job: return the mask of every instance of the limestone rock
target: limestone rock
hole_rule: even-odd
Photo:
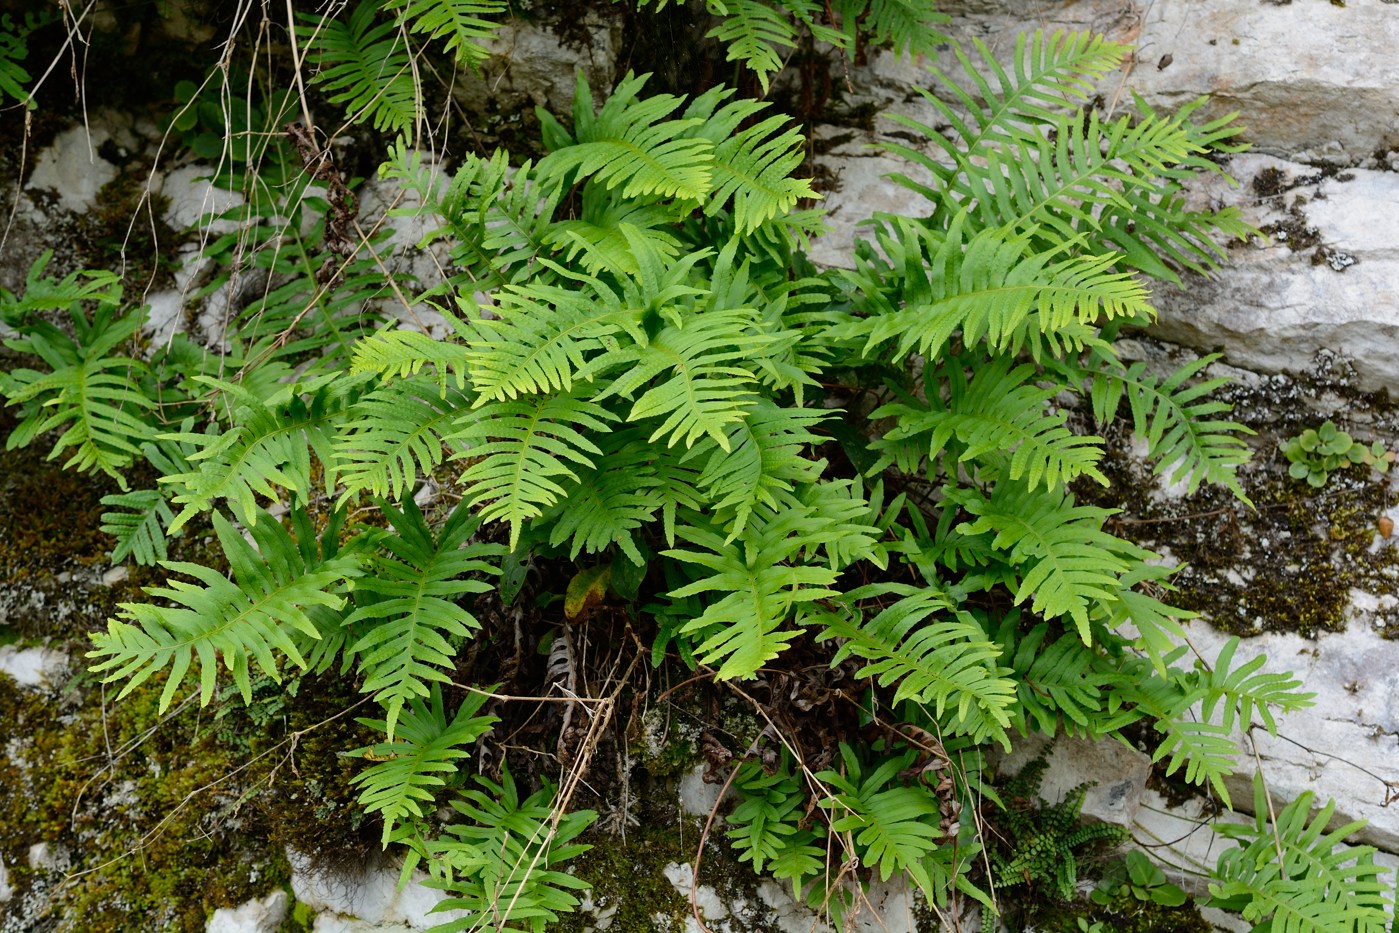
[[[118,167],[97,154],[97,149],[112,136],[106,129],[96,125],[90,129],[79,125],[59,133],[53,143],[39,154],[26,188],[47,190],[56,195],[59,205],[72,213],[82,213],[92,208],[102,187],[117,177]]]
[[[289,900],[283,890],[277,889],[262,898],[251,900],[235,908],[221,908],[215,911],[206,928],[206,933],[276,933],[286,915]]]
[[[619,39],[615,17],[611,22],[593,21],[581,23],[582,37],[576,41],[568,41],[544,25],[516,19],[503,26],[489,44],[492,56],[481,64],[480,74],[460,75],[453,91],[470,111],[485,104],[505,122],[518,121],[520,111],[541,105],[555,114],[567,114],[571,108],[576,75],[584,77],[596,93],[611,86]]]
[[[312,867],[309,858],[289,849],[288,859],[292,867],[292,889],[298,901],[324,914],[336,915],[361,921],[373,929],[396,930],[424,930],[464,915],[459,911],[431,912],[448,895],[421,885],[425,877],[421,872],[400,892],[397,885],[399,873],[397,867],[365,864],[354,870],[327,871]],[[323,931],[318,918],[317,933],[344,930],[356,930],[362,927],[327,926]]]
[[[8,871],[4,863],[3,858],[0,858],[0,903],[8,902],[13,896],[14,891],[8,882]]]
[[[1081,738],[1063,736],[1056,741],[1047,758],[1047,764],[1038,795],[1048,804],[1058,804],[1074,789],[1085,782],[1095,782],[1085,793],[1081,814],[1085,819],[1127,827],[1133,824],[1152,769],[1149,756],[1109,739],[1094,741]],[[1044,749],[1046,742],[1042,736],[1035,734],[1016,741],[1012,753],[1004,758],[998,767],[999,773],[1007,775],[1017,773]]]
[[[1258,369],[1308,372],[1319,350],[1338,351],[1355,363],[1358,389],[1399,391],[1399,220],[1392,206],[1399,203],[1399,174],[1357,169],[1328,175],[1313,168],[1260,155],[1234,157],[1228,168],[1240,182],[1235,189],[1219,178],[1205,179],[1193,195],[1199,203],[1239,206],[1245,220],[1269,234],[1249,246],[1230,250],[1231,263],[1209,279],[1191,276],[1184,289],[1161,283],[1153,295],[1161,316],[1153,332],[1163,339],[1207,349],[1221,346],[1232,364]]]
[[[13,645],[0,646],[0,674],[9,675],[20,687],[37,688],[60,683],[67,668],[69,659],[66,654],[41,647],[18,648]]]

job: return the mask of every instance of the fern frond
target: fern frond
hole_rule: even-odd
[[[754,402],[755,375],[740,364],[750,349],[765,339],[745,332],[752,321],[752,312],[741,310],[715,311],[685,316],[679,325],[667,325],[648,342],[615,359],[634,363],[631,369],[612,383],[603,397],[616,394],[630,400],[636,391],[655,379],[661,379],[636,399],[627,417],[627,421],[659,420],[649,439],[665,438],[668,448],[681,441],[687,448],[706,435],[725,450],[729,450],[729,426],[744,419]]]
[[[302,13],[297,28],[299,37],[307,43],[308,56],[318,69],[311,83],[321,86],[332,103],[344,105],[351,122],[369,121],[378,131],[391,131],[396,135],[408,135],[423,109],[409,51],[400,34],[398,24],[392,21],[374,23],[381,4],[365,0],[356,6],[345,23],[331,18]],[[441,0],[435,0],[434,6],[441,7]]]
[[[1226,728],[1248,729],[1254,725],[1253,713],[1257,712],[1264,726],[1271,735],[1277,736],[1277,725],[1272,712],[1273,708],[1291,712],[1313,705],[1314,693],[1304,693],[1299,690],[1303,683],[1290,674],[1259,672],[1267,660],[1262,654],[1234,669],[1230,669],[1239,642],[1238,638],[1229,638],[1210,669],[1200,671],[1200,686],[1202,693],[1200,716],[1212,721],[1216,707],[1221,711],[1221,725]]]
[[[425,883],[450,893],[438,909],[463,911],[464,916],[433,927],[434,933],[489,930],[499,933],[541,933],[563,915],[575,911],[580,903],[574,893],[588,890],[588,883],[561,868],[563,863],[593,847],[573,841],[598,817],[594,810],[576,810],[559,817],[554,813],[556,788],[546,780],[540,789],[522,801],[510,769],[503,767],[500,784],[480,776],[473,778],[479,787],[463,791],[451,806],[471,822],[448,825],[442,838],[425,844],[434,876]]]
[[[350,368],[351,375],[374,374],[384,378],[405,378],[415,376],[430,366],[441,391],[445,392],[449,376],[453,377],[454,384],[459,391],[465,388],[468,369],[468,350],[461,345],[437,339],[427,334],[402,328],[381,331],[356,342]]]
[[[167,559],[166,529],[174,520],[174,514],[170,509],[165,497],[159,490],[143,489],[128,493],[105,495],[101,501],[103,505],[124,510],[103,512],[101,530],[117,538],[117,545],[112,549],[111,558],[114,564],[130,557],[139,565],[153,565]]]
[[[138,384],[149,369],[138,360],[112,351],[133,336],[144,319],[139,312],[116,318],[114,305],[101,304],[89,320],[77,305],[75,296],[87,290],[75,282],[56,283],[54,299],[68,298],[75,332],[72,337],[46,320],[28,323],[21,337],[4,341],[9,349],[39,356],[50,369],[47,373],[22,367],[0,375],[0,391],[11,405],[22,406],[22,419],[7,438],[6,450],[28,445],[47,431],[63,428],[47,458],[52,459],[72,447],[64,467],[85,471],[97,469],[115,478],[124,490],[126,483],[121,471],[132,463],[144,442],[153,439],[155,402]],[[41,300],[38,296],[25,302],[32,306]]]
[[[396,532],[379,540],[388,553],[373,556],[355,590],[356,609],[343,621],[346,627],[368,628],[349,649],[365,679],[361,690],[374,693],[376,701],[387,710],[384,731],[392,744],[397,720],[406,701],[428,696],[430,683],[450,683],[450,677],[442,670],[452,665],[457,645],[481,625],[456,599],[466,594],[490,592],[494,587],[478,578],[480,574],[498,574],[500,569],[486,560],[505,553],[497,544],[467,543],[479,524],[465,507],[458,507],[435,538],[412,499],[407,499],[401,511],[385,504],[380,508]]]
[[[1015,703],[1016,683],[1005,676],[1011,671],[996,664],[1002,649],[987,638],[983,629],[937,589],[898,584],[885,584],[857,588],[844,595],[852,609],[863,598],[892,596],[896,600],[863,622],[858,609],[852,617],[838,611],[811,615],[808,620],[824,624],[818,640],[843,639],[830,663],[837,665],[850,656],[867,661],[857,675],[870,678],[883,687],[894,687],[893,703],[909,699],[933,707],[933,715],[952,734],[968,734],[978,743],[994,739],[1009,749],[1007,733]]]
[[[908,277],[902,285],[905,308],[878,314],[832,329],[835,337],[865,339],[865,353],[884,342],[895,341],[895,360],[916,352],[930,359],[938,357],[953,335],[960,332],[963,344],[969,346],[984,338],[990,351],[1015,355],[1035,335],[1050,337],[1073,328],[1115,318],[1151,315],[1144,286],[1131,275],[1112,270],[1116,255],[1056,257],[1055,251],[1034,251],[1026,236],[985,229],[962,242],[965,214],[958,214],[944,237],[899,218],[896,233],[906,243],[909,260],[902,268]],[[857,287],[871,286],[856,276]]]
[[[756,509],[776,514],[797,504],[797,486],[816,483],[826,461],[814,461],[801,455],[804,448],[819,445],[823,439],[810,430],[827,417],[821,410],[780,407],[764,397],[754,403],[744,419],[728,426],[726,447],[715,443],[709,456],[701,461],[704,466],[697,482],[713,500],[712,508],[729,526],[734,534],[742,534]]]
[[[491,54],[484,44],[493,39],[500,23],[483,17],[500,17],[508,12],[508,4],[503,0],[384,0],[383,9],[387,12],[399,12],[400,22],[406,23],[413,32],[425,33],[435,39],[445,39],[445,51],[454,53],[459,63],[475,69]]]
[[[147,588],[149,597],[172,605],[125,603],[119,616],[109,622],[107,632],[93,634],[93,670],[104,674],[104,682],[125,680],[122,697],[159,670],[170,670],[159,704],[162,713],[180,689],[192,664],[199,662],[201,703],[206,705],[213,698],[218,665],[221,659],[247,702],[251,702],[251,665],[255,662],[265,675],[280,683],[281,668],[273,649],[304,669],[308,666],[293,638],[295,631],[316,639],[319,633],[307,613],[315,607],[341,608],[346,581],[360,573],[358,557],[351,552],[320,560],[313,541],[298,541],[274,519],[263,513],[260,521],[250,527],[251,543],[221,514],[213,514],[213,525],[234,579],[205,566],[181,562],[163,562],[168,570],[193,577],[198,583],[172,581],[168,587]]]
[[[950,17],[937,11],[934,0],[838,0],[833,5],[850,39],[848,49],[857,47],[856,37],[850,35],[857,28],[868,36],[870,44],[891,47],[896,57],[920,55],[934,57],[947,38],[934,27],[950,21]]]
[[[647,78],[628,75],[618,86],[594,118],[575,119],[575,141],[543,157],[535,169],[540,178],[588,178],[610,190],[619,188],[623,197],[676,198],[699,203],[710,192],[714,147],[709,140],[685,137],[694,120],[665,120],[684,101],[680,98],[665,94],[638,100],[637,95]],[[586,83],[580,78],[578,98],[592,104]],[[575,102],[575,117],[584,116],[580,104]]]
[[[770,527],[758,533],[750,529],[742,542],[728,542],[714,531],[689,525],[677,529],[678,536],[698,548],[693,550],[671,549],[664,555],[712,571],[708,576],[670,592],[673,600],[710,593],[717,598],[680,630],[684,633],[702,633],[704,639],[694,651],[706,663],[722,662],[716,675],[720,679],[752,677],[764,663],[781,653],[800,630],[781,628],[797,606],[837,594],[829,588],[838,575],[826,568],[786,563],[806,542],[788,538],[786,528]]]
[[[160,436],[162,440],[191,445],[196,450],[188,455],[190,470],[160,478],[175,491],[171,501],[184,506],[168,530],[176,531],[197,515],[211,509],[218,500],[226,501],[240,520],[252,527],[259,519],[258,496],[276,502],[284,489],[300,502],[309,500],[313,478],[311,455],[313,451],[323,471],[326,494],[331,495],[335,484],[334,436],[348,400],[331,385],[335,378],[329,375],[307,385],[286,387],[270,405],[239,386],[201,377],[200,381],[221,390],[236,407],[229,429],[212,433],[176,432]]]
[[[575,468],[591,469],[601,451],[581,430],[604,432],[616,417],[596,403],[564,395],[487,403],[462,419],[460,428],[446,439],[469,446],[455,458],[473,461],[460,479],[467,487],[465,498],[470,506],[479,507],[483,521],[506,521],[510,527],[510,550],[516,547],[524,521],[536,518],[567,493],[561,482],[579,478]]]
[[[878,867],[880,879],[886,881],[896,872],[905,873],[916,882],[929,898],[935,897],[935,890],[924,861],[942,843],[938,798],[924,786],[889,786],[900,771],[912,765],[917,755],[911,751],[884,760],[866,774],[856,754],[843,742],[839,749],[847,772],[823,771],[817,775],[818,780],[830,785],[838,793],[819,801],[819,805],[832,811],[831,832],[851,834],[862,853],[861,863]]]
[[[569,484],[566,496],[546,517],[553,519],[549,542],[552,547],[568,543],[570,559],[576,560],[580,553],[598,554],[615,543],[636,566],[644,563],[633,534],[649,523],[666,502],[666,478],[656,470],[657,451],[639,432],[623,430],[611,433],[599,439],[602,451],[593,468],[580,473],[576,484]],[[692,494],[686,498],[697,507],[698,499]]]
[[[458,771],[460,761],[472,755],[466,747],[474,743],[498,721],[498,717],[476,715],[489,697],[490,690],[468,693],[449,723],[440,687],[433,685],[426,702],[418,698],[408,698],[407,709],[400,718],[396,739],[347,753],[372,759],[377,763],[356,775],[350,783],[360,787],[359,802],[367,813],[379,813],[384,821],[382,841],[385,846],[390,842],[395,824],[408,819],[420,819],[435,809],[434,796]],[[361,718],[361,723],[384,732],[388,723]]]
[[[740,61],[757,75],[765,95],[768,91],[771,76],[781,70],[783,63],[781,49],[795,49],[798,36],[796,27],[786,14],[786,9],[796,8],[808,14],[815,9],[815,4],[787,0],[777,6],[757,0],[724,0],[719,4],[725,17],[706,34],[727,46],[726,61]]]
[[[1005,470],[1004,475],[1013,480],[1024,479],[1031,491],[1042,483],[1050,491],[1085,475],[1105,486],[1109,483],[1096,466],[1102,455],[1101,437],[1076,435],[1065,426],[1067,412],[1050,410],[1050,403],[1060,391],[1058,386],[1040,387],[1031,382],[1035,369],[1028,363],[1012,369],[1012,360],[999,355],[988,365],[981,365],[968,382],[960,360],[937,368],[938,375],[947,375],[948,398],[944,400],[930,392],[926,402],[912,398],[884,406],[870,414],[872,419],[894,417],[897,424],[872,446],[876,449],[927,436],[927,458],[933,462],[954,438],[958,443],[957,461],[963,463],[978,461]]]
[[[1078,732],[1095,736],[1119,726],[1108,714],[1105,693],[1117,681],[1115,675],[1097,670],[1098,655],[1076,635],[1064,634],[1045,645],[1049,626],[1042,622],[1020,636],[1014,630],[1018,617],[1011,616],[998,636],[1007,645],[1006,656],[1018,677],[1017,690],[1018,706],[1013,711],[1020,733],[1027,734],[1031,725],[1046,735],[1053,736],[1062,729],[1071,734]]]
[[[1240,436],[1254,432],[1239,423],[1213,417],[1233,410],[1231,404],[1207,398],[1229,380],[1219,377],[1190,384],[1192,379],[1217,359],[1219,355],[1209,355],[1187,364],[1163,380],[1146,372],[1146,362],[1138,362],[1124,371],[1101,371],[1093,377],[1090,395],[1098,423],[1105,424],[1113,420],[1123,396],[1128,400],[1135,434],[1147,441],[1149,457],[1156,461],[1154,472],[1172,483],[1184,481],[1192,495],[1203,481],[1223,485],[1247,503],[1235,470],[1249,457],[1249,448]]]
[[[578,276],[572,288],[534,283],[504,288],[497,295],[498,319],[479,322],[476,344],[466,352],[472,380],[479,393],[477,405],[548,391],[571,392],[579,374],[602,348],[617,344],[616,335],[622,334],[641,344],[647,340],[641,322],[643,309],[632,306],[597,278]]]
[[[1255,822],[1251,825],[1220,824],[1219,833],[1239,840],[1239,844],[1220,853],[1210,886],[1211,904],[1240,912],[1246,921],[1276,933],[1326,933],[1343,930],[1355,933],[1385,933],[1395,906],[1393,888],[1381,879],[1391,871],[1375,863],[1373,847],[1344,845],[1344,840],[1365,824],[1356,821],[1331,829],[1336,803],[1330,800],[1312,817],[1314,794],[1305,791],[1278,813],[1276,823],[1270,826],[1266,817],[1270,810],[1261,776],[1255,776]]]
[[[75,270],[60,280],[44,274],[53,255],[53,250],[44,250],[27,270],[24,292],[18,297],[7,289],[0,288],[0,320],[12,327],[19,327],[31,313],[55,310],[76,310],[75,306],[88,301],[95,301],[103,305],[116,305],[120,303],[122,292],[121,277],[107,270]]]
[[[993,548],[1005,553],[1007,562],[1020,566],[1021,580],[1014,597],[1017,605],[1029,600],[1034,611],[1048,618],[1069,616],[1086,644],[1089,640],[1089,615],[1092,608],[1118,599],[1121,575],[1128,569],[1127,556],[1138,556],[1136,547],[1101,530],[1102,522],[1113,510],[1075,505],[1070,495],[1048,491],[1034,492],[1014,481],[1000,481],[989,500],[971,496],[962,504],[977,520],[959,525],[957,531],[968,535],[994,531]]]
[[[714,145],[713,190],[703,212],[711,217],[731,202],[736,230],[741,235],[749,234],[774,217],[788,213],[801,198],[819,198],[809,180],[791,177],[804,159],[804,140],[790,119],[783,115],[774,116],[741,130],[740,125],[766,108],[761,102],[742,100],[729,103],[714,113],[708,112],[721,95],[711,93],[695,99],[684,116],[703,120],[693,135],[707,139]]]
[[[1032,35],[1018,33],[1009,73],[982,41],[973,39],[979,58],[976,62],[959,45],[952,48],[963,72],[955,79],[937,69],[929,69],[957,103],[955,107],[923,88],[914,88],[954,132],[946,133],[901,114],[890,114],[887,118],[919,133],[951,159],[951,165],[931,158],[919,150],[891,143],[887,148],[922,166],[943,183],[949,182],[973,159],[996,147],[1038,141],[1040,125],[1055,123],[1066,107],[1084,103],[1093,92],[1095,82],[1119,67],[1128,47],[1107,41],[1104,37],[1085,33],[1060,33],[1049,36],[1038,30]],[[920,187],[936,200],[937,193]]]
[[[443,459],[445,450],[452,449],[444,439],[455,430],[460,414],[470,409],[473,397],[453,388],[438,392],[423,378],[415,377],[379,389],[356,402],[348,411],[334,443],[335,472],[345,489],[340,498],[340,505],[366,492],[379,498],[402,499],[416,484],[419,474],[428,475]]]

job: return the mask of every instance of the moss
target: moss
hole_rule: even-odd
[[[344,713],[359,697],[335,679],[309,684],[283,703],[242,708],[241,702],[202,709],[192,700],[163,715],[157,709],[163,678],[159,675],[118,702],[89,683],[72,683],[64,693],[44,694],[20,691],[0,676],[0,718],[20,740],[0,748],[0,851],[20,892],[46,887],[54,932],[119,933],[126,931],[202,931],[214,908],[236,905],[289,882],[290,869],[283,853],[289,844],[325,863],[340,858],[359,860],[378,843],[367,826],[362,831],[349,780],[354,766],[335,752],[367,743],[367,731]],[[64,882],[26,867],[28,847],[41,841],[68,853],[73,864]]]
[[[1097,907],[1082,900],[1069,904],[1038,904],[1030,913],[1030,919],[1025,928],[1047,933],[1081,933],[1080,918],[1090,924],[1103,924],[1100,928],[1105,933],[1213,933],[1215,927],[1202,917],[1197,906],[1191,900],[1179,907],[1167,907],[1147,901],[1118,902],[1110,908]]]

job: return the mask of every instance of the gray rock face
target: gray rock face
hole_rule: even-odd
[[[463,915],[459,911],[431,912],[446,896],[443,892],[423,887],[421,874],[402,889],[398,889],[398,867],[363,865],[356,871],[329,872],[313,868],[308,859],[289,849],[288,858],[292,866],[292,888],[297,900],[322,914],[315,928],[318,933],[367,929],[394,931],[424,930]],[[346,926],[350,921],[361,922],[360,926]]]
[[[287,913],[288,901],[286,893],[280,889],[271,892],[263,898],[250,901],[235,908],[222,908],[215,911],[206,928],[206,933],[276,933]]]
[[[1247,368],[1307,372],[1321,349],[1336,351],[1354,361],[1359,389],[1386,389],[1399,397],[1399,212],[1399,173],[1356,169],[1325,175],[1313,167],[1252,154],[1235,157],[1228,167],[1240,183],[1232,188],[1221,179],[1207,179],[1193,194],[1202,203],[1238,206],[1246,220],[1269,235],[1230,252],[1231,263],[1210,278],[1191,277],[1183,290],[1164,283],[1153,292],[1160,316],[1154,331],[1160,338],[1205,349],[1222,347],[1231,362]]]

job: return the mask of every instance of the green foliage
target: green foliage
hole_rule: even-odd
[[[1329,830],[1336,805],[1330,801],[1312,817],[1313,794],[1305,792],[1278,812],[1275,824],[1268,823],[1267,789],[1260,775],[1255,780],[1256,819],[1252,824],[1219,826],[1220,833],[1238,840],[1239,845],[1221,852],[1210,887],[1211,905],[1239,911],[1255,930],[1279,933],[1320,933],[1335,930],[1381,933],[1387,929],[1393,910],[1392,889],[1380,878],[1389,871],[1375,864],[1373,847],[1343,845],[1343,841],[1363,825],[1357,821]]]
[[[1305,481],[1315,489],[1325,486],[1330,473],[1353,464],[1367,464],[1382,473],[1387,473],[1397,454],[1386,450],[1382,441],[1376,441],[1368,447],[1337,427],[1329,420],[1317,428],[1306,430],[1286,443],[1282,449],[1289,464],[1289,474],[1292,478]]]
[[[478,775],[474,780],[478,787],[462,791],[452,802],[453,809],[468,821],[453,823],[442,836],[421,846],[433,876],[426,884],[452,893],[435,910],[462,910],[465,916],[433,927],[437,933],[487,929],[497,933],[539,933],[563,914],[575,910],[580,902],[574,892],[587,890],[588,884],[557,867],[592,847],[572,841],[598,817],[594,811],[578,810],[561,816],[556,808],[556,790],[549,782],[524,800],[507,768],[498,784]]]
[[[148,349],[115,275],[87,272],[53,280],[37,262],[22,297],[0,292],[0,314],[29,362],[0,378],[0,393],[20,414],[10,447],[48,436],[73,469],[158,472],[156,486],[105,497],[114,558],[161,564],[172,576],[93,635],[93,669],[125,690],[163,673],[162,710],[197,676],[204,704],[221,688],[251,698],[253,678],[338,668],[376,707],[381,742],[358,750],[360,803],[466,915],[439,929],[539,930],[575,908],[582,884],[562,868],[596,814],[574,811],[539,770],[524,787],[520,757],[472,759],[494,723],[473,659],[491,658],[516,678],[526,644],[548,645],[550,678],[574,665],[568,627],[603,616],[649,644],[657,667],[677,658],[711,683],[788,675],[789,665],[830,665],[860,685],[839,694],[878,735],[808,767],[795,744],[774,763],[741,762],[728,835],[743,859],[838,919],[869,879],[906,875],[938,906],[1008,888],[1072,895],[1081,848],[1121,834],[1078,823],[1084,787],[1054,806],[1034,807],[1041,761],[999,788],[1006,848],[979,833],[997,789],[981,783],[978,746],[1034,732],[1120,738],[1155,731],[1160,769],[1229,799],[1223,778],[1238,767],[1236,736],[1309,702],[1296,680],[1224,651],[1184,667],[1184,612],[1167,604],[1171,571],[1158,556],[1108,531],[1115,510],[1084,501],[1085,488],[1108,485],[1104,439],[1085,426],[1129,419],[1162,480],[1243,492],[1237,473],[1249,450],[1202,358],[1164,375],[1116,359],[1117,329],[1153,319],[1148,280],[1210,270],[1223,254],[1215,238],[1247,232],[1234,213],[1188,209],[1182,185],[1238,148],[1231,120],[1195,123],[1198,106],[1102,116],[1087,97],[1127,51],[1095,36],[1021,36],[1007,64],[978,43],[926,98],[944,126],[893,118],[932,147],[890,146],[922,174],[899,181],[934,205],[927,217],[876,216],[847,270],[814,270],[801,251],[822,225],[795,121],[719,86],[693,99],[646,91],[648,77],[628,74],[601,100],[580,80],[570,115],[539,114],[544,156],[523,162],[508,152],[456,154],[453,174],[409,143],[425,132],[433,46],[476,68],[507,6],[495,0],[366,0],[333,16],[301,15],[293,38],[309,66],[307,102],[333,103],[386,145],[381,180],[397,184],[443,279],[423,286],[398,273],[405,246],[362,226],[352,189],[314,127],[282,130],[301,92],[280,86],[214,109],[196,86],[180,86],[171,125],[195,152],[227,159],[213,182],[246,196],[201,251],[210,271],[195,300],[217,295],[228,311],[217,332]],[[1293,804],[1272,828],[1259,821],[1220,862],[1214,898],[1272,930],[1362,928],[1391,903],[1365,854],[1346,854]],[[710,0],[708,31],[767,88],[789,54],[820,40],[853,57],[867,43],[930,56],[944,40],[926,0]],[[1145,862],[1130,856],[1115,897],[1175,898]],[[1295,460],[1355,455],[1350,438],[1321,433]],[[218,546],[189,560],[173,537],[208,522]],[[1284,854],[1275,873],[1262,853],[1275,840]]]
[[[1187,894],[1182,888],[1168,882],[1164,873],[1140,850],[1130,850],[1121,862],[1114,863],[1102,876],[1090,896],[1093,903],[1108,906],[1133,900],[1151,903],[1167,907],[1179,907],[1187,901]]]
[[[21,26],[8,13],[0,17],[0,100],[7,96],[33,110],[37,106],[25,86],[33,79],[21,63],[28,57],[28,35],[47,18],[46,14],[42,16],[30,13]]]

